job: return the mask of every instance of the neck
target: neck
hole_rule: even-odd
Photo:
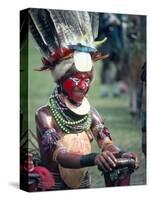
[[[78,103],[71,99],[68,99],[69,102],[73,105],[77,107],[81,106],[82,102]]]
[[[68,101],[74,106],[78,107],[81,106],[82,102],[79,103],[74,101],[74,100],[68,98],[62,93],[59,95],[60,100],[65,104],[64,98],[65,99],[66,97]]]
[[[59,128],[66,133],[76,132],[80,132],[84,130],[89,130],[89,129],[91,125],[91,116],[89,113],[89,108],[87,109],[84,108],[84,103],[82,103],[80,107],[75,106],[68,101],[67,97],[61,93],[56,95],[56,92],[55,95],[51,95],[49,99],[49,103],[48,104],[50,108],[54,118]]]
[[[82,114],[82,116],[88,114],[90,110],[90,106],[88,101],[85,97],[80,104],[76,104],[75,102],[75,105],[73,101],[72,103],[68,98],[62,91],[60,92],[58,92],[58,88],[56,88],[53,93],[55,101],[57,98],[57,101],[60,103],[58,103],[61,107],[62,109],[60,110],[64,109],[64,110],[68,109],[72,112],[76,114],[81,116]]]

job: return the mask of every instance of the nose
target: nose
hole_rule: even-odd
[[[85,90],[86,88],[86,83],[83,81],[85,80],[81,80],[78,85],[78,88],[82,90]]]

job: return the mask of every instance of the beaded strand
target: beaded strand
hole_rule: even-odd
[[[60,108],[59,109],[57,104],[56,106],[56,102],[55,98],[56,96],[56,92],[55,90],[55,95],[51,95],[50,99],[49,97],[49,101],[48,105],[49,105],[53,115],[56,121],[56,122],[61,130],[68,134],[72,132],[72,130],[76,129],[87,130],[90,128],[91,122],[91,117],[89,113],[85,115],[82,119],[74,121],[73,118],[71,122],[71,120],[66,121],[62,115],[62,113],[58,111]],[[61,112],[63,110],[62,108]]]

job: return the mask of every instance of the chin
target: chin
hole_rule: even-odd
[[[73,101],[77,103],[77,104],[81,104],[84,98],[80,98],[79,100],[79,98]]]

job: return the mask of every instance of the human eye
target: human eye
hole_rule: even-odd
[[[90,79],[89,78],[87,79],[83,80],[88,84],[90,83]]]
[[[70,79],[77,83],[81,80],[77,78],[75,78],[71,77],[73,78]]]

